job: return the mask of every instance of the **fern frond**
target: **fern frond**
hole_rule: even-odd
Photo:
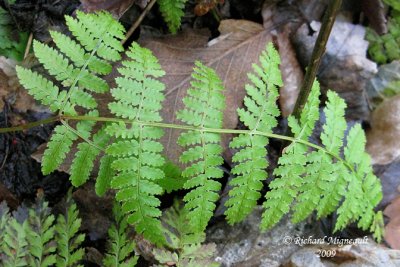
[[[132,127],[128,128],[124,123],[117,124],[113,123],[107,128],[108,134],[115,137],[116,141],[108,147],[106,153],[114,158],[111,167],[116,173],[111,182],[111,188],[118,189],[116,199],[121,202],[123,211],[129,214],[127,221],[135,226],[137,233],[143,233],[144,237],[158,244],[163,243],[164,239],[161,229],[161,225],[158,219],[161,215],[159,208],[160,202],[156,196],[161,194],[163,190],[156,182],[164,177],[164,173],[161,168],[164,164],[164,160],[161,154],[163,147],[159,140],[163,134],[163,129],[140,125],[140,122],[158,122],[162,120],[160,115],[161,103],[164,98],[162,92],[165,86],[155,78],[162,77],[164,73],[157,60],[148,49],[142,48],[134,42],[127,53],[129,60],[122,62],[123,67],[117,69],[123,76],[116,79],[118,87],[111,92],[115,100],[109,104],[110,111],[118,117],[132,119]],[[125,98],[126,94],[130,98]]]
[[[262,181],[267,178],[267,173],[265,170],[268,165],[266,147],[269,141],[267,137],[254,135],[251,131],[270,132],[278,123],[276,118],[280,113],[276,103],[278,96],[278,87],[282,86],[282,80],[279,69],[280,59],[271,42],[262,53],[260,57],[260,62],[261,66],[253,65],[254,74],[248,74],[249,78],[252,83],[245,86],[247,94],[244,100],[245,109],[239,109],[238,113],[241,121],[251,130],[250,134],[242,134],[232,140],[230,147],[240,149],[231,160],[237,164],[231,172],[237,176],[229,183],[233,187],[229,192],[230,199],[224,204],[227,208],[225,213],[227,217],[228,222],[232,224],[241,221],[252,211],[261,195],[259,192],[263,186]]]
[[[175,34],[178,30],[181,25],[181,19],[184,15],[184,10],[185,4],[188,0],[158,0],[157,3],[159,4],[159,8],[162,15],[165,21],[166,22],[171,33]]]
[[[6,201],[2,201],[0,204],[0,233],[5,233],[6,229],[7,224],[8,225],[10,218],[9,207],[8,209],[7,203]],[[3,250],[3,248],[5,245],[4,240],[5,234],[1,234],[0,237],[0,249]],[[2,262],[3,257],[3,253],[0,253],[0,262]]]
[[[185,207],[188,211],[189,223],[195,232],[200,232],[204,231],[212,215],[215,208],[215,203],[219,197],[218,193],[221,187],[220,183],[211,178],[221,178],[224,172],[218,167],[223,164],[222,152],[222,148],[220,144],[220,135],[213,133],[206,133],[202,131],[190,131],[180,135],[178,144],[186,149],[180,157],[180,161],[185,164],[191,164],[182,173],[182,177],[191,178],[185,183],[184,188],[192,190],[183,198],[186,203]],[[221,128],[223,121],[223,110],[225,106],[222,83],[214,70],[205,66],[201,62],[196,62],[192,77],[191,88],[187,90],[187,96],[183,98],[185,108],[177,112],[177,118],[189,125],[201,128]]]
[[[2,234],[4,236],[3,245],[1,249],[5,256],[5,258],[3,261],[3,267],[25,266],[29,265],[26,259],[28,253],[28,244],[26,238],[26,234],[24,228],[27,227],[27,221],[24,221],[22,225],[14,218],[10,218],[7,223],[5,230]]]
[[[179,201],[174,201],[174,205],[164,212],[162,219],[164,232],[168,241],[167,245],[172,251],[165,248],[154,249],[153,252],[157,261],[161,264],[174,264],[178,267],[191,266],[220,266],[213,261],[213,255],[215,254],[216,248],[215,244],[201,244],[205,239],[204,233],[194,233],[189,226],[187,228],[188,218],[187,209],[183,208]]]
[[[124,215],[121,209],[118,204],[115,204],[113,208],[113,213],[115,221],[111,226],[108,231],[109,240],[108,241],[108,249],[103,261],[104,266],[109,267],[119,267],[117,266],[126,267],[132,267],[136,265],[138,258],[137,256],[133,256],[133,252],[135,247],[135,243],[128,238],[128,224]]]
[[[67,200],[67,209],[65,213],[58,216],[56,226],[55,225],[57,248],[57,254],[56,267],[66,267],[77,266],[78,262],[83,258],[84,253],[84,249],[80,247],[85,238],[85,234],[77,234],[81,225],[81,219],[78,217],[79,213],[76,205],[73,201],[69,193]]]
[[[295,142],[285,148],[284,153],[278,161],[279,165],[273,172],[279,178],[275,178],[270,184],[271,191],[267,192],[266,196],[266,200],[263,205],[266,210],[263,214],[260,226],[263,229],[269,229],[281,220],[283,215],[289,212],[291,204],[299,193],[299,189],[304,182],[303,175],[306,171],[306,166],[307,162],[306,153],[308,149],[306,145]],[[319,117],[319,112],[318,108],[319,102],[319,85],[317,81],[313,85],[310,95],[303,110],[299,120],[291,116],[287,119],[295,139],[307,141],[313,130],[315,123]]]
[[[29,209],[29,214],[28,221],[30,226],[26,228],[26,232],[29,250],[30,258],[29,266],[43,267],[52,266],[56,263],[56,256],[54,252],[56,251],[56,247],[53,243],[55,235],[55,228],[54,224],[55,218],[50,212],[50,210],[48,207],[48,203],[39,198],[37,201],[35,209]]]

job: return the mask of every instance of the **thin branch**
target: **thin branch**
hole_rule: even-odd
[[[150,2],[143,11],[139,17],[135,22],[130,28],[127,33],[124,40],[123,39],[122,44],[126,44],[125,43],[130,37],[138,27],[147,14],[153,6],[155,4],[156,0],[151,0]]]
[[[54,122],[60,121],[60,117],[58,116],[54,116],[56,117],[51,117],[41,120],[17,126],[5,128],[0,128],[0,133],[5,133],[12,132],[21,131],[40,126]]]
[[[294,109],[293,114],[298,119],[307,101],[309,95],[317,73],[322,57],[325,52],[327,43],[333,26],[335,21],[336,16],[342,4],[342,0],[332,0],[329,4],[324,16],[321,27],[315,45],[311,58],[309,65],[306,70],[306,72],[303,83],[300,90]]]
[[[25,50],[25,51],[23,59],[26,59],[29,54],[31,47],[33,39],[33,33],[30,33],[27,43]]]

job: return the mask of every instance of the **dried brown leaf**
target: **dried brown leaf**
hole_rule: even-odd
[[[385,165],[390,163],[400,157],[400,144],[399,140],[400,134],[400,94],[387,100],[380,104],[373,114],[371,122],[371,129],[367,133],[367,152],[371,155],[373,164],[378,164]]]
[[[289,116],[292,112],[298,96],[301,84],[303,80],[304,76],[300,65],[297,59],[296,54],[292,45],[290,41],[290,31],[289,27],[284,27],[284,31],[276,35],[276,41],[278,48],[279,53],[281,56],[281,62],[280,69],[282,73],[283,82],[284,86],[280,89],[280,93],[279,102],[282,114],[285,117]]]
[[[261,51],[265,49],[266,44],[271,41],[271,35],[263,29],[262,25],[253,22],[242,20],[223,20],[219,28],[221,35],[208,43],[209,32],[205,30],[186,30],[176,36],[152,37],[143,37],[138,41],[142,45],[152,50],[159,60],[167,75],[162,79],[166,86],[166,97],[162,114],[165,121],[172,123],[179,123],[176,119],[175,113],[183,107],[182,99],[185,95],[188,88],[195,59],[200,61],[215,69],[224,83],[226,100],[226,107],[224,121],[224,128],[236,128],[238,121],[236,109],[241,106],[245,93],[244,86],[247,81],[247,72],[251,71],[251,64],[257,62]],[[167,130],[163,140],[165,147],[165,153],[167,157],[177,163],[179,156],[182,151],[175,143],[180,132]],[[223,143],[226,148],[230,137],[225,135],[223,139]],[[228,162],[232,155],[226,154]]]
[[[386,242],[394,249],[400,249],[400,198],[396,198],[390,205],[388,205],[384,211],[384,215],[388,217],[390,219],[389,223],[385,226],[385,235],[384,237]]]
[[[88,12],[93,12],[99,10],[106,10],[113,14],[115,16],[119,18],[120,17],[130,8],[135,1],[136,0],[81,0],[82,5],[81,7],[83,11]]]

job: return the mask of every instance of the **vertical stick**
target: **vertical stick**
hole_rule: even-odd
[[[331,0],[325,13],[322,23],[313,51],[311,59],[307,68],[305,76],[294,108],[293,115],[298,119],[304,107],[311,90],[314,81],[321,61],[323,55],[326,49],[326,46],[337,14],[342,4],[342,0]]]

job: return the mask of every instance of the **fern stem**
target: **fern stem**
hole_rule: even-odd
[[[164,123],[133,121],[126,119],[122,119],[106,117],[77,116],[61,115],[35,122],[14,127],[4,128],[0,128],[0,133],[3,133],[19,131],[31,128],[58,121],[68,120],[85,121],[108,122],[122,122],[128,124],[135,124],[141,126],[149,126],[163,128],[186,130],[199,131],[212,133],[229,134],[236,134],[257,135],[288,141],[295,143],[300,143],[313,148],[324,152],[337,160],[342,162],[350,171],[355,172],[354,168],[347,162],[339,156],[325,149],[325,148],[307,141],[284,135],[276,134],[272,133],[249,130],[221,129],[197,127],[193,126]],[[104,149],[99,147],[89,140],[81,136],[76,130],[71,127],[64,121],[64,124],[76,134],[91,145],[104,152]]]

